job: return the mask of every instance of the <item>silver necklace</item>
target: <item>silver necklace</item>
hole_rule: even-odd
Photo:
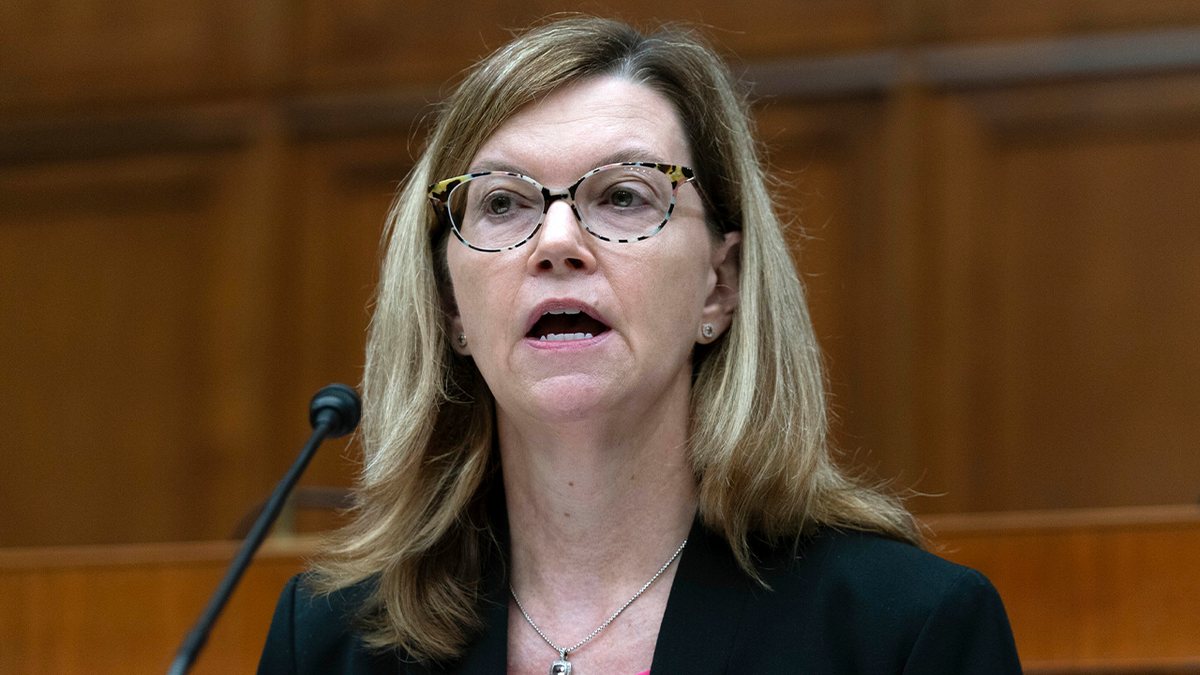
[[[544,641],[559,653],[559,658],[551,664],[549,675],[571,675],[572,665],[568,659],[568,655],[581,647],[601,632],[652,585],[680,554],[687,543],[686,538],[678,548],[648,582],[644,585],[610,617],[590,634],[574,645],[566,648],[556,645],[536,624],[525,610],[510,581],[510,592],[518,607],[527,621]]]

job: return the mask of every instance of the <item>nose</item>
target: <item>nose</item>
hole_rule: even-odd
[[[561,272],[572,270],[590,271],[595,269],[595,260],[587,236],[570,205],[563,201],[557,201],[548,208],[540,230],[535,239],[535,246],[529,259],[532,273]]]

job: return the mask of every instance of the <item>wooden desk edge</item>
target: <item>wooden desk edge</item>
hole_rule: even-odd
[[[1021,664],[1025,675],[1193,675],[1200,674],[1200,659],[1190,658],[1178,659],[1146,658],[1144,659],[1119,659],[1060,661],[1029,661]]]
[[[1069,530],[1086,531],[1114,529],[1189,529],[1200,527],[1200,505],[1184,504],[1177,505],[1000,512],[939,514],[918,515],[918,519],[932,531],[934,540],[944,537],[991,536],[1000,533],[1045,532]]]
[[[951,538],[996,536],[1001,533],[1046,532],[1070,530],[1085,531],[1120,529],[1200,528],[1200,505],[1185,504],[1160,506],[923,515],[918,518],[932,531],[934,541]],[[39,547],[31,548],[0,548],[0,570],[102,566],[143,566],[222,562],[230,560],[240,544],[237,540],[132,544]],[[257,560],[282,559],[302,559],[315,553],[321,540],[320,534],[294,537],[273,537],[267,540],[256,556]]]
[[[223,541],[170,542],[160,543],[37,547],[0,549],[0,571],[107,566],[172,566],[229,562],[240,545],[240,541]],[[322,537],[305,535],[296,537],[273,537],[266,540],[255,556],[255,560],[303,559],[315,553]]]

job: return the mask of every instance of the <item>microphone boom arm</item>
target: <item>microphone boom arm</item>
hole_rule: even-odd
[[[347,435],[357,426],[361,409],[359,397],[353,388],[342,384],[333,384],[318,390],[310,406],[310,419],[313,431],[297,459],[277,485],[261,513],[232,560],[226,573],[197,622],[184,638],[167,675],[183,675],[189,671],[205,644],[209,634],[240,580],[283,508],[287,498],[324,440]]]

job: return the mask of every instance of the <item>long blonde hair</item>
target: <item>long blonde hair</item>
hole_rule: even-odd
[[[691,399],[691,462],[700,484],[700,512],[704,523],[726,539],[743,570],[757,576],[748,544],[751,536],[790,542],[819,526],[865,529],[921,545],[918,525],[896,500],[863,486],[838,471],[827,446],[827,412],[820,355],[798,278],[769,194],[746,100],[725,64],[703,40],[687,29],[666,26],[647,36],[618,21],[575,16],[534,28],[476,65],[440,109],[425,150],[391,207],[386,234],[386,249],[367,349],[361,434],[365,456],[352,523],[335,534],[315,568],[312,584],[326,593],[372,578],[370,598],[364,611],[365,639],[371,647],[401,647],[418,660],[446,660],[459,654],[480,622],[477,609],[483,565],[496,544],[483,500],[496,468],[492,395],[471,361],[451,350],[445,312],[452,299],[445,270],[446,230],[427,203],[426,188],[436,180],[464,173],[477,150],[505,120],[530,103],[568,83],[601,75],[617,75],[653,88],[674,104],[693,152],[696,174],[709,203],[708,224],[714,234],[741,230],[740,305],[729,332],[697,356]]]

